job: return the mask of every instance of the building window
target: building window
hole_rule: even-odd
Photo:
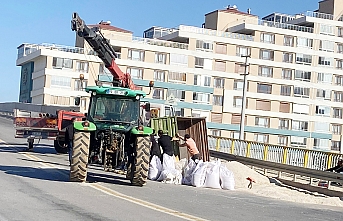
[[[335,84],[341,86],[343,86],[343,76],[341,75],[335,75]]]
[[[69,107],[70,103],[70,97],[58,96],[51,95],[50,98],[50,104],[64,105],[68,105]]]
[[[292,80],[293,70],[291,69],[282,69],[282,74],[281,78],[283,79]]]
[[[266,33],[261,33],[261,42],[274,44],[275,40],[275,36],[274,34]]]
[[[293,55],[295,54],[291,53],[288,53],[284,52],[283,55],[283,62],[289,63],[293,63]]]
[[[67,89],[71,89],[71,78],[69,77],[56,76],[52,75],[51,78],[51,87],[54,88]]]
[[[213,43],[208,41],[198,40],[196,40],[196,48],[197,50],[208,51],[213,51]]]
[[[330,140],[328,139],[323,139],[315,138],[314,140],[314,144],[313,148],[316,149],[329,149],[329,144]]]
[[[298,97],[309,98],[310,88],[296,87],[294,87],[294,96]]]
[[[223,106],[223,96],[219,95],[213,95],[213,105],[219,106]]]
[[[285,85],[281,85],[281,88],[280,95],[287,96],[291,96],[292,86]]]
[[[222,113],[213,113],[212,111],[211,116],[211,122],[218,123],[222,123]]]
[[[296,57],[296,63],[298,64],[311,65],[312,61],[312,56],[310,55],[302,54],[298,54],[297,52]]]
[[[172,95],[179,101],[184,101],[185,99],[185,91],[181,90],[171,89],[167,89],[167,95],[168,97]]]
[[[210,86],[211,84],[211,78],[210,76],[198,75],[194,75],[194,85],[201,86]]]
[[[274,60],[274,51],[265,49],[260,49],[260,59],[267,60]]]
[[[334,91],[333,96],[334,94],[334,102],[343,102],[343,92],[339,91]]]
[[[166,64],[166,56],[168,56],[164,53],[160,53],[156,52],[155,55],[155,63]]]
[[[142,79],[143,79],[143,69],[137,68],[132,68],[128,67],[127,69],[127,73],[130,74],[131,78]]]
[[[330,115],[331,107],[327,106],[321,106],[317,105],[316,108],[316,112],[315,110],[316,115],[325,116],[330,117]]]
[[[341,141],[331,141],[331,150],[334,151],[339,151],[340,153],[341,149]]]
[[[247,56],[251,54],[251,49],[250,47],[238,46],[236,48],[236,55],[239,56]]]
[[[314,122],[314,131],[319,132],[329,133],[330,131],[330,123],[322,122]]]
[[[255,142],[264,143],[268,143],[268,140],[269,136],[264,134],[254,134],[254,140]]]
[[[338,27],[338,37],[343,37],[343,27]]]
[[[292,36],[284,36],[284,46],[288,46],[293,47],[294,45],[294,37]]]
[[[203,68],[204,66],[204,58],[195,57],[195,67],[198,68]]]
[[[165,106],[165,116],[184,116],[184,108],[179,108],[175,107]]]
[[[337,46],[337,53],[343,53],[343,44],[342,43],[338,43]]]
[[[239,80],[235,79],[234,82],[234,90],[243,90],[243,82],[244,84],[243,80]]]
[[[320,29],[319,33],[321,34],[330,35],[335,35],[335,31],[334,33],[335,26],[333,26],[325,24],[320,24]]]
[[[153,94],[152,98],[153,97],[155,99],[159,99],[164,100],[164,89],[162,88],[156,88],[152,91],[154,91]]]
[[[306,147],[307,139],[308,138],[302,137],[298,137],[292,136],[291,139],[291,146],[294,147]]]
[[[227,45],[225,44],[217,44],[216,47],[216,53],[221,54],[227,54]]]
[[[264,66],[259,66],[259,76],[268,77],[273,77],[273,68]]]
[[[242,107],[242,97],[235,96],[234,98],[233,96],[233,106],[237,108],[240,107]]]
[[[154,73],[154,80],[157,81],[165,82],[165,71],[155,70]]]
[[[328,66],[333,66],[333,58],[323,57],[319,57],[318,63],[319,65]]]
[[[215,136],[220,137],[221,135],[221,131],[219,130],[211,130],[212,135]]]
[[[336,62],[336,68],[339,69],[343,69],[343,60],[341,60],[337,59]]]
[[[224,61],[215,61],[215,65],[214,70],[216,71],[225,72],[226,70],[226,62]]]
[[[331,84],[332,82],[332,74],[330,73],[318,73],[317,78],[317,82],[320,83],[327,83]]]
[[[308,115],[309,113],[309,105],[302,104],[298,104],[294,103],[293,106],[293,113],[298,114],[304,114]]]
[[[128,59],[131,60],[140,61],[144,61],[144,51],[140,50],[129,49],[128,52]]]
[[[255,120],[255,126],[263,127],[268,128],[269,126],[269,118],[260,117],[256,117]]]
[[[224,78],[214,77],[213,87],[216,88],[224,88],[224,84],[225,80]]]
[[[186,73],[176,72],[169,72],[168,75],[168,81],[170,82],[185,83],[186,83]]]
[[[287,136],[283,136],[279,135],[278,138],[278,145],[284,146],[288,146],[288,137]]]
[[[202,103],[209,104],[210,100],[210,94],[203,93],[197,92],[193,92],[193,102],[196,103]]]
[[[257,93],[261,93],[270,94],[272,93],[272,85],[260,83],[258,83],[257,86]]]
[[[342,131],[342,125],[336,124],[332,124],[332,133],[336,135],[341,135]]]
[[[175,65],[188,67],[188,55],[179,54],[175,54],[171,53],[170,56],[170,65]]]
[[[308,122],[304,121],[297,121],[293,120],[292,123],[292,130],[296,130],[307,131],[308,129]]]
[[[296,80],[307,81],[311,81],[311,72],[302,71],[300,70],[296,70],[294,79]]]
[[[85,61],[76,61],[76,71],[79,72],[88,73],[88,70],[89,62]]]
[[[76,79],[74,83],[74,90],[77,91],[82,91],[87,87],[88,81],[86,80],[80,80]]]
[[[256,100],[256,110],[270,111],[271,109],[271,101],[265,100]]]
[[[324,51],[330,52],[334,52],[335,42],[323,40],[320,40],[320,43],[319,50]]]
[[[342,109],[340,108],[333,108],[333,118],[337,118],[342,119]]]
[[[245,64],[243,63],[236,63],[235,66],[235,73],[242,74],[246,73],[245,72]],[[247,70],[249,73],[249,67],[248,65]]]
[[[320,98],[326,100],[331,100],[331,90],[317,89],[317,98]]]
[[[313,45],[313,39],[310,39],[302,37],[297,37],[297,47],[300,47],[312,49]]]
[[[279,119],[279,124],[278,129],[287,130],[289,129],[289,119]]]
[[[291,104],[287,102],[280,102],[279,112],[284,113],[290,113],[291,108]]]
[[[52,64],[53,68],[57,69],[61,69],[65,68],[68,69],[72,69],[73,67],[73,60],[71,59],[63,58],[53,57],[53,62]]]
[[[100,63],[99,70],[99,75],[107,75],[112,76],[111,72],[105,67],[103,63],[101,65]]]

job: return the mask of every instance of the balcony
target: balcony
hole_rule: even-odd
[[[318,18],[330,20],[333,20],[333,16],[332,14],[328,14],[317,12],[310,11],[306,11],[306,12],[300,14],[303,16],[313,17]]]
[[[160,40],[147,38],[136,37],[132,37],[132,42],[145,44],[152,45],[167,47],[175,48],[184,49],[188,50],[188,47],[189,45],[185,43],[181,43],[177,42],[169,41]]]
[[[89,50],[82,48],[67,46],[58,45],[52,44],[42,43],[44,44],[32,44],[24,43],[18,47],[18,50],[17,59],[19,59],[23,57],[33,53],[36,51],[41,49],[52,50],[67,52],[82,54],[92,55],[96,55],[96,52],[93,50]]]

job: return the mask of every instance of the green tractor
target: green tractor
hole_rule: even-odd
[[[146,96],[146,92],[120,87],[94,86],[85,88],[91,95],[90,102],[87,116],[85,121],[78,121],[74,123],[75,132],[74,134],[72,158],[70,173],[70,181],[85,182],[87,175],[87,165],[90,163],[101,163],[106,171],[127,168],[127,178],[130,179],[132,185],[143,186],[146,182],[149,167],[150,149],[150,136],[153,131],[151,128],[143,126],[141,115],[141,110],[140,99]],[[145,106],[149,108],[150,104]]]

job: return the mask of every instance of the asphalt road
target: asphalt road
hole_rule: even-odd
[[[130,186],[128,182],[123,176],[103,171],[97,166],[89,166],[87,183],[74,183],[68,182],[69,171],[67,155],[56,154],[50,141],[41,141],[40,144],[36,144],[33,152],[26,152],[26,141],[22,139],[15,139],[13,126],[11,120],[0,118],[0,220],[80,220],[194,220],[304,220],[343,220],[342,208],[317,205],[300,204],[281,201],[249,194],[241,191],[234,191],[216,190],[178,185],[172,185],[149,181],[145,187]]]

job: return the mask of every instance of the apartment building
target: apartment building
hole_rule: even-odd
[[[291,15],[273,13],[261,19],[251,13],[250,9],[244,12],[234,6],[211,12],[205,15],[205,23],[200,27],[181,25],[175,29],[156,27],[149,28],[143,33],[144,38],[135,37],[132,32],[114,27],[107,23],[98,24],[105,37],[109,39],[114,48],[118,53],[117,63],[123,71],[130,73],[136,85],[148,93],[148,81],[155,80],[154,92],[145,99],[158,107],[163,115],[170,115],[172,110],[179,116],[199,116],[206,117],[209,131],[214,135],[237,138],[241,116],[243,89],[243,74],[245,70],[245,55],[250,55],[248,62],[248,86],[245,122],[245,139],[273,144],[292,146],[328,151],[342,151],[343,73],[343,0],[325,0],[319,2],[319,10]],[[87,85],[95,85],[97,80],[111,80],[111,76],[104,68],[101,62],[83,40],[77,36],[75,47],[24,44],[18,47],[17,65],[22,66],[20,101],[48,104],[73,104],[73,97],[82,96],[85,112],[89,96],[81,88]],[[176,97],[177,105],[172,108],[166,102],[170,96]],[[78,80],[81,73],[85,76],[83,81]]]

